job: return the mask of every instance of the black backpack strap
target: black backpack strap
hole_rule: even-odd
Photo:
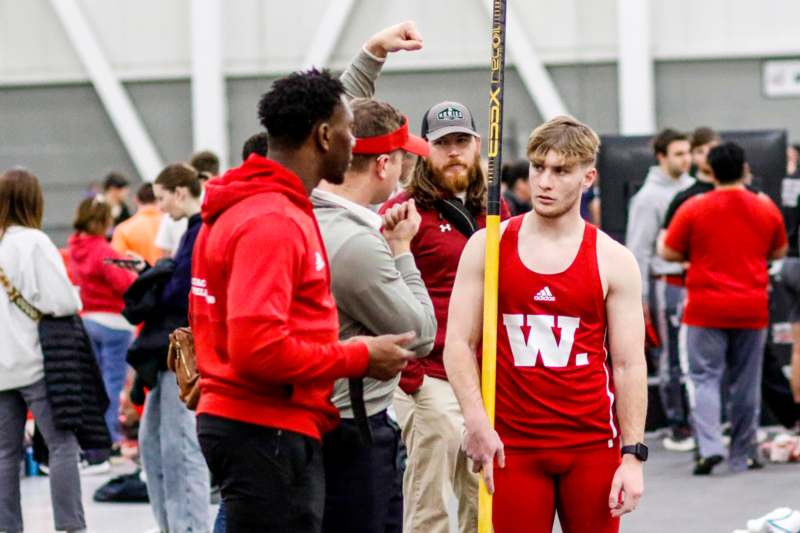
[[[367,415],[364,397],[363,378],[351,378],[348,380],[349,390],[349,394],[355,422],[359,432],[360,439],[363,445],[367,446],[371,446],[373,442],[373,438]]]
[[[457,230],[468,238],[478,230],[478,226],[475,218],[462,202],[459,198],[443,198],[435,201],[434,206],[444,219],[453,225]]]

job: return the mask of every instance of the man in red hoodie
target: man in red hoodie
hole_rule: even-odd
[[[337,426],[338,412],[329,400],[335,379],[368,376],[386,380],[396,375],[414,354],[402,346],[413,338],[413,334],[361,337],[345,343],[338,342],[338,315],[330,289],[328,260],[308,195],[321,179],[340,184],[351,157],[353,116],[340,81],[314,69],[277,80],[259,102],[259,117],[269,136],[269,158],[252,155],[243,165],[208,183],[202,214],[204,222],[195,247],[191,299],[191,324],[195,337],[202,392],[198,410],[198,436],[209,467],[219,483],[227,513],[227,532],[260,531],[319,532],[324,505],[324,474],[321,453],[321,435]]]

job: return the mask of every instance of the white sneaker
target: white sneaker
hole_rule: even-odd
[[[111,472],[111,465],[108,460],[95,464],[90,464],[87,460],[81,461],[79,466],[81,475],[92,476],[105,474]]]
[[[800,512],[785,507],[776,509],[768,514],[764,516],[747,522],[748,532],[753,533],[796,533],[800,532]]]
[[[692,451],[696,448],[696,444],[694,438],[690,437],[679,439],[670,436],[663,439],[662,444],[666,450],[677,452],[687,452]]]
[[[784,513],[779,516],[773,516],[767,520],[767,531],[771,533],[784,533],[788,532],[795,533],[800,533],[800,512],[795,510],[787,509],[788,513]]]

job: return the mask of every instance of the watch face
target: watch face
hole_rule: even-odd
[[[642,462],[647,461],[649,452],[648,447],[644,444],[637,444],[636,449],[636,454]]]
[[[623,447],[621,450],[623,454],[632,454],[638,459],[643,462],[647,461],[649,452],[648,448],[645,444],[641,443],[636,443],[638,444]]]

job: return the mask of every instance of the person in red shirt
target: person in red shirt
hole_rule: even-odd
[[[190,322],[195,338],[201,395],[197,409],[199,442],[210,469],[219,484],[226,511],[228,532],[270,531],[319,532],[324,508],[324,475],[320,437],[338,424],[338,411],[329,400],[336,378],[368,376],[386,380],[396,375],[414,354],[402,346],[413,338],[413,334],[360,337],[339,343],[337,308],[331,293],[328,260],[308,196],[321,179],[340,184],[351,158],[353,117],[341,82],[326,72],[313,69],[277,80],[259,103],[259,118],[269,134],[269,159],[253,154],[243,165],[208,183],[202,211],[203,223],[193,252]]]
[[[730,386],[729,401],[732,427],[729,461],[731,472],[746,470],[755,453],[761,382],[761,373],[768,320],[768,278],[767,261],[785,256],[787,239],[781,212],[767,196],[747,190],[744,183],[745,156],[743,148],[729,141],[711,149],[708,156],[716,190],[691,198],[679,208],[667,231],[660,255],[671,261],[688,261],[690,265],[686,278],[687,298],[683,321],[687,328],[686,337],[690,377],[694,390],[692,422],[700,451],[693,474],[707,476],[723,459],[724,450],[720,425],[720,391],[724,374]]]
[[[643,441],[647,399],[646,369],[640,275],[634,254],[580,217],[581,193],[591,187],[597,175],[595,164],[599,140],[594,130],[572,118],[561,115],[536,128],[528,140],[533,211],[501,224],[497,343],[496,431],[492,429],[481,399],[478,355],[482,341],[485,231],[477,232],[469,241],[461,258],[450,304],[444,363],[465,416],[464,448],[494,494],[493,524],[495,533],[517,532],[550,533],[556,509],[563,532],[611,533],[619,531],[619,517],[635,508],[643,491],[643,465],[648,453]],[[494,459],[501,470],[494,472]]]
[[[447,378],[442,359],[449,301],[459,259],[469,237],[479,228],[484,226],[487,195],[486,181],[480,162],[480,140],[470,110],[461,103],[445,101],[431,107],[423,117],[421,135],[429,143],[429,158],[419,158],[407,188],[385,203],[381,210],[388,228],[402,219],[402,204],[413,198],[421,218],[420,228],[411,243],[411,250],[433,303],[438,326],[433,349],[427,358],[412,361],[404,372],[393,402],[408,455],[403,484],[404,506],[404,532],[435,533],[449,531],[448,496],[451,488],[459,500],[458,523],[460,532],[474,532],[477,526],[477,478],[468,468],[466,457],[460,447],[464,419]],[[502,211],[504,219],[510,215],[504,201]]]
[[[136,275],[106,260],[125,258],[113,249],[105,238],[113,222],[111,205],[101,196],[85,199],[79,204],[73,224],[75,231],[68,239],[69,268],[79,289],[83,307],[81,315],[101,371],[110,402],[105,418],[115,447],[119,447],[123,438],[122,429],[119,422],[120,393],[124,387],[128,366],[126,360],[127,351],[133,339],[134,328],[121,314],[124,307],[123,296],[135,279]],[[103,451],[93,451],[86,454],[86,460],[91,468],[84,472],[103,473],[110,469],[110,464],[105,461],[107,454]]]

